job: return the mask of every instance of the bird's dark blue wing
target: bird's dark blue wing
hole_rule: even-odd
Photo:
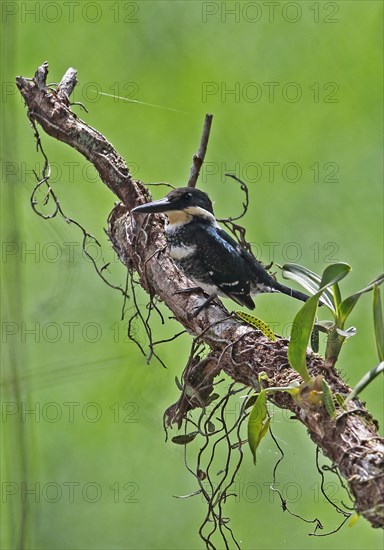
[[[235,247],[238,253],[243,259],[246,265],[250,282],[251,291],[258,292],[269,292],[274,290],[303,301],[308,299],[308,295],[290,288],[280,283],[267,272],[264,266],[245,249],[235,242],[236,241],[222,229],[217,229],[218,233],[223,239],[227,241],[230,246]]]
[[[249,270],[238,246],[235,240],[230,237],[226,232],[219,228],[212,226],[207,226],[203,228],[196,226],[194,235],[198,247],[198,255],[202,266],[209,276],[213,284],[217,286],[223,293],[238,303],[252,309],[254,308],[254,303],[250,296],[250,285]]]
[[[221,238],[234,248],[244,261],[248,274],[250,278],[254,283],[258,283],[263,284],[267,286],[273,285],[275,281],[269,273],[265,269],[263,265],[255,258],[244,248],[237,243],[233,237],[232,237],[221,228],[217,230],[217,231]]]

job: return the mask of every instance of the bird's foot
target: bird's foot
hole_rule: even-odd
[[[193,287],[191,287],[183,289],[181,289],[175,292],[176,294],[180,294],[198,292],[203,292],[202,288],[197,286]]]
[[[204,294],[206,296],[208,296],[202,304],[196,308],[192,315],[192,318],[196,317],[200,312],[211,304],[211,303],[217,296],[216,294],[208,295],[204,291],[201,287],[195,286],[196,287],[191,287],[183,289],[176,291],[176,294],[182,294],[187,293],[200,292]]]
[[[196,317],[200,312],[211,304],[211,302],[218,296],[215,294],[213,294],[209,296],[208,297],[201,305],[197,307],[192,315],[192,318]]]

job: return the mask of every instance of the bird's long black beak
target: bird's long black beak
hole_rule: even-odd
[[[174,209],[174,206],[168,198],[164,198],[159,200],[147,203],[134,208],[130,211],[133,213],[163,213],[170,210]]]

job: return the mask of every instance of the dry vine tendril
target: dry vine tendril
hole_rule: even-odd
[[[134,311],[128,320],[127,331],[128,338],[135,343],[143,355],[147,358],[148,363],[154,356],[165,369],[167,367],[158,354],[154,351],[154,347],[175,339],[187,331],[182,331],[167,339],[157,341],[153,341],[153,332],[150,324],[150,320],[153,310],[157,313],[164,325],[164,318],[156,303],[156,298],[152,295],[147,305],[147,314],[143,315],[137,302],[136,293],[139,285],[139,281],[135,281],[133,272],[127,274],[125,288],[112,283],[104,276],[103,272],[108,268],[109,264],[103,264],[101,268],[97,265],[96,259],[88,251],[89,242],[101,249],[101,245],[98,240],[85,229],[83,225],[74,219],[67,216],[64,212],[57,196],[50,184],[51,170],[49,160],[44,150],[39,133],[34,120],[30,119],[36,142],[36,150],[42,154],[44,161],[40,178],[35,171],[33,171],[37,181],[31,193],[30,199],[30,203],[33,210],[37,215],[45,220],[49,220],[53,219],[59,215],[66,223],[75,225],[81,231],[83,236],[82,245],[82,252],[91,262],[97,274],[107,286],[118,291],[123,295],[122,316],[122,321],[125,316],[125,307],[126,301],[132,299],[134,306]],[[145,332],[147,338],[149,350],[149,354],[147,354],[135,333],[134,325],[138,318]],[[52,199],[53,202],[53,211],[47,215],[39,208],[38,194],[45,185],[46,189],[46,194],[42,202],[43,207],[47,207]],[[128,286],[130,286],[131,295],[127,293]]]

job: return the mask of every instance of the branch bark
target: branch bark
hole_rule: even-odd
[[[213,115],[209,114],[206,114],[203,129],[202,135],[199,147],[197,153],[193,156],[191,169],[190,170],[190,174],[187,186],[190,187],[195,187],[200,171],[202,165],[204,161],[209,139],[211,127],[212,125]]]
[[[168,410],[168,421],[180,422],[188,409],[198,406],[211,391],[213,379],[220,371],[224,371],[235,381],[256,388],[260,372],[266,372],[269,386],[286,386],[297,380],[301,382],[300,376],[289,367],[287,356],[288,341],[279,337],[276,342],[269,341],[259,332],[233,318],[222,305],[213,303],[194,318],[192,314],[205,299],[202,293],[181,294],[177,292],[189,287],[190,283],[177,268],[166,251],[163,228],[164,215],[130,217],[130,209],[149,200],[149,193],[142,182],[133,179],[125,162],[103,135],[88,125],[70,110],[68,98],[76,83],[76,71],[70,68],[56,91],[46,87],[47,64],[43,64],[37,71],[33,79],[18,77],[16,83],[26,103],[30,120],[38,122],[47,134],[73,147],[95,166],[102,180],[120,200],[111,213],[109,219],[109,234],[112,244],[120,259],[128,269],[138,273],[142,287],[152,295],[157,295],[189,333],[207,344],[212,349],[205,360],[189,368],[184,381],[196,389],[200,400],[194,402],[182,395],[179,401]],[[356,399],[348,403],[348,410],[332,419],[322,405],[312,405],[304,397],[297,403],[287,393],[277,392],[272,399],[278,407],[289,409],[306,427],[311,438],[338,468],[347,481],[351,492],[356,500],[356,510],[375,527],[384,526],[384,477],[383,472],[384,440],[378,436],[377,425],[361,402]],[[335,370],[326,369],[322,359],[308,351],[307,362],[312,376],[322,375],[334,393],[348,394],[350,389]]]

